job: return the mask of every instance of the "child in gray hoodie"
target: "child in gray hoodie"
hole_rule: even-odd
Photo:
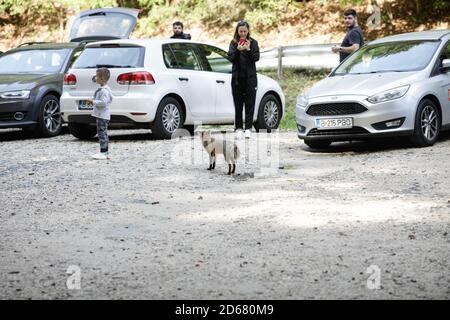
[[[110,119],[110,105],[113,99],[112,91],[107,84],[110,77],[110,71],[106,68],[99,68],[96,72],[96,82],[100,84],[100,88],[95,91],[93,99],[89,99],[93,104],[93,109],[92,116],[96,118],[97,128],[97,132],[100,143],[100,153],[93,155],[92,158],[98,160],[105,160],[109,159],[108,150],[108,146],[109,140],[107,130]]]

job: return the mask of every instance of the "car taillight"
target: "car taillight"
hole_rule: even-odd
[[[76,76],[73,74],[65,74],[64,79],[64,85],[75,85],[77,82]]]
[[[142,71],[144,72],[137,72],[125,73],[118,76],[117,80],[118,84],[123,85],[150,85],[155,83],[155,81],[153,77],[150,73],[146,72]]]

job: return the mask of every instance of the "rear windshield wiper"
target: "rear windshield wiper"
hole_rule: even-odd
[[[89,14],[89,16],[100,16],[98,15],[106,16],[106,12],[100,11],[102,12],[97,12]]]

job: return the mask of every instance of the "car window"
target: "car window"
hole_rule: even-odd
[[[441,60],[448,59],[450,59],[450,41],[449,41],[444,48],[441,55]]]
[[[163,46],[169,48],[163,48],[165,63],[168,68],[173,68],[193,70],[202,70],[201,61],[196,51],[195,46],[190,44],[180,43],[176,43],[172,44]],[[170,50],[171,54],[167,51]]]
[[[68,66],[71,67],[77,59],[81,54],[82,52],[82,50],[77,50],[77,52],[76,50],[70,59]]]
[[[100,65],[102,65],[111,68],[130,68],[143,67],[144,61],[145,47],[140,47],[105,46],[101,47],[89,47],[84,50],[72,66],[76,69],[91,68],[95,68]]]
[[[0,57],[0,73],[4,74],[7,73],[57,73],[61,71],[62,66],[70,51],[70,49],[41,49],[37,50],[24,50],[5,54]]]
[[[232,73],[232,66],[231,62],[227,58],[227,53],[220,49],[212,46],[206,45],[200,45],[200,51],[203,55],[206,61],[207,67],[209,71],[217,72],[222,73]]]
[[[177,68],[178,66],[177,62],[173,53],[169,45],[163,45],[163,51],[164,61],[166,65],[166,67],[171,68]]]
[[[393,42],[368,45],[363,47],[348,58],[335,70],[334,75],[353,74],[359,74],[398,71],[401,72],[421,70],[428,65],[440,44],[439,41],[403,41],[401,42]]]

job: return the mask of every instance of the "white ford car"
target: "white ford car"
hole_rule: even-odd
[[[90,43],[65,75],[61,107],[63,120],[68,122],[70,131],[76,138],[85,139],[94,137],[96,133],[94,119],[90,116],[92,107],[86,100],[91,97],[98,86],[94,78],[97,67],[106,67],[112,72],[108,84],[112,90],[114,97],[111,107],[111,127],[130,128],[149,128],[157,138],[170,138],[177,129],[185,128],[192,132],[194,123],[211,124],[234,124],[234,106],[231,88],[231,64],[225,51],[213,45],[185,40],[165,39],[140,39],[136,40],[122,39]],[[256,129],[276,129],[284,113],[285,97],[279,85],[275,80],[258,74],[258,86],[254,117],[254,125]]]
[[[366,45],[347,58],[326,78],[317,83],[310,89],[298,96],[296,111],[296,119],[299,137],[311,148],[326,148],[334,141],[360,140],[381,137],[405,136],[410,138],[415,145],[423,147],[433,145],[437,140],[441,131],[450,130],[450,30],[434,30],[429,31],[399,34],[376,40]]]

